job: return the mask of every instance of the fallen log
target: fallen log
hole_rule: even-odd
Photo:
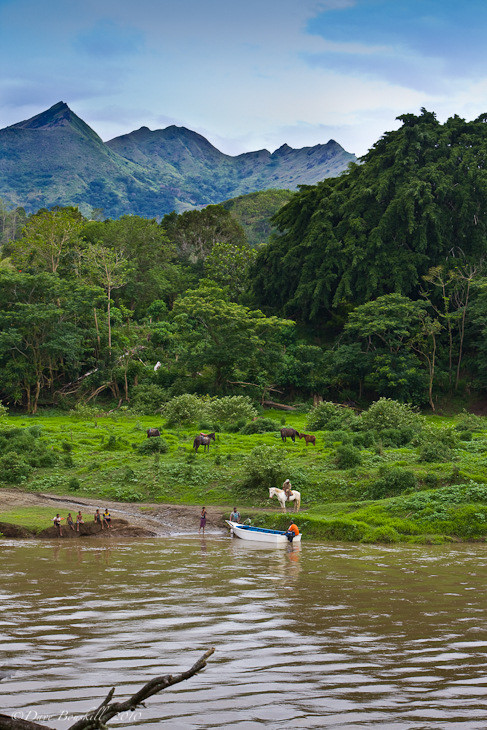
[[[286,405],[266,400],[264,400],[263,402],[262,400],[262,405],[266,407],[271,408],[288,411],[295,411],[296,409],[294,406]]]

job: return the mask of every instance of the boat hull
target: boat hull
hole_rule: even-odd
[[[235,535],[241,539],[253,542],[265,543],[271,545],[287,545],[297,543],[301,541],[301,535],[295,536],[291,544],[284,531],[268,530],[264,528],[258,528],[240,524],[226,520],[227,523]]]

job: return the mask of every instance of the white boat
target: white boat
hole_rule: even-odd
[[[257,542],[278,545],[286,545],[301,542],[301,534],[294,537],[292,543],[288,539],[285,531],[281,531],[247,525],[241,524],[226,520],[231,529],[236,536],[242,539]]]

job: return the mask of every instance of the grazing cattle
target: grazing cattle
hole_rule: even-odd
[[[216,441],[214,432],[207,435],[200,434],[196,436],[193,443],[193,448],[197,454],[199,446],[204,445],[204,451],[209,451],[210,444],[211,440]]]
[[[148,438],[153,437],[160,437],[160,432],[158,429],[154,428],[149,428],[147,431],[147,436]]]
[[[300,432],[299,437],[300,439],[304,438],[306,443],[306,446],[310,443],[314,445],[315,447],[316,442],[316,438],[314,435],[302,434]]]
[[[276,496],[284,512],[286,512],[285,501],[294,501],[295,505],[295,512],[299,511],[300,506],[301,496],[300,492],[296,490],[292,490],[288,497],[283,489],[275,488],[269,488],[269,498]]]
[[[282,441],[285,442],[287,438],[288,437],[292,439],[293,443],[295,442],[295,438],[300,436],[299,432],[296,429],[288,427],[289,428],[281,428],[280,431]]]

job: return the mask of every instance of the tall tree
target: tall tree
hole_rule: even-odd
[[[10,243],[9,249],[12,262],[20,269],[34,273],[43,271],[51,273],[63,273],[63,264],[67,264],[68,257],[73,254],[79,242],[84,220],[77,208],[62,208],[49,211],[43,210],[31,216],[25,225],[21,238]]]
[[[253,270],[253,289],[256,302],[318,322],[322,316],[346,301],[356,304],[392,292],[416,297],[422,277],[430,267],[441,264],[452,251],[461,251],[468,263],[481,257],[487,248],[487,138],[485,130],[486,115],[469,124],[456,116],[441,125],[432,113],[422,110],[421,115],[403,115],[401,129],[384,135],[363,158],[341,177],[303,188],[273,218],[280,232],[258,255]]]

